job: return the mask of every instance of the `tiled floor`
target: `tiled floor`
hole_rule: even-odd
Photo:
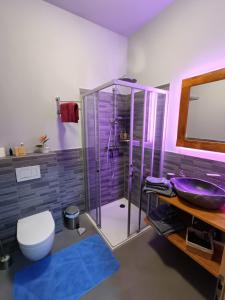
[[[181,300],[194,300],[213,299],[214,288],[216,283],[215,279],[194,262],[188,257],[173,246],[162,237],[156,236],[152,228],[144,233],[126,243],[121,247],[116,249],[114,253],[121,265],[120,270],[82,298],[82,300]],[[0,300],[12,300],[12,279],[16,271],[29,263],[20,253],[13,255],[14,263],[10,271],[0,271]],[[75,231],[66,230],[56,235],[53,251],[53,253],[92,234],[97,232],[85,215],[81,216],[81,225],[87,228],[87,233],[80,238]],[[55,300],[50,297],[49,300]]]
[[[127,231],[128,209],[128,201],[125,197],[120,199],[102,206],[101,209],[101,227],[100,231],[109,244],[113,248],[119,245],[128,239],[127,236]],[[138,229],[139,211],[138,207],[131,203],[130,233],[135,235]],[[142,212],[141,217],[141,228],[147,227],[144,222],[145,214],[146,213]],[[125,206],[122,209],[120,206],[121,204]]]

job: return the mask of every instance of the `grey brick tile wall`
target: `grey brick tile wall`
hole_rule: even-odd
[[[168,172],[174,172],[178,177],[181,170],[185,176],[198,178],[210,181],[225,188],[225,163],[223,162],[200,158],[201,157],[193,157],[176,153],[166,152],[164,159],[164,168],[163,172],[165,177]],[[221,175],[221,177],[210,177],[206,175],[211,173],[215,173]]]
[[[62,213],[64,208],[71,204],[76,204],[82,212],[85,206],[84,193],[83,162],[82,153],[82,149],[67,150],[52,152],[48,154],[35,154],[24,157],[16,158],[8,158],[0,159],[0,237],[7,249],[11,252],[18,247],[16,239],[16,231],[18,219],[47,210],[52,212],[56,225],[56,231],[62,230],[63,226],[63,222]],[[21,167],[32,166],[33,165],[40,165],[41,174],[41,178],[24,182],[17,183],[15,172],[16,168]]]

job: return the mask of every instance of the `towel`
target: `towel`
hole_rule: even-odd
[[[152,211],[151,210],[148,214],[150,221],[154,226],[158,233],[162,235],[166,235],[182,230],[186,227],[183,222],[179,217],[179,210],[167,204],[163,204],[158,207]]]
[[[148,176],[145,181],[145,186],[144,184],[143,192],[147,193],[151,193],[153,192],[164,195],[169,197],[173,197],[177,195],[175,193],[173,190],[172,183],[171,185],[170,181],[165,178],[160,178]]]
[[[170,187],[169,186],[165,185],[157,185],[145,183],[145,186],[151,188],[153,188],[161,190],[166,190]]]
[[[79,108],[77,103],[73,102],[69,102],[67,103],[61,103],[60,106],[61,121],[63,122],[67,122],[78,123],[79,119]]]
[[[170,181],[165,178],[164,177],[160,178],[148,176],[145,181],[145,184],[148,186],[165,188],[166,189],[170,187]]]
[[[144,186],[143,191],[143,192],[147,194],[152,193],[160,194],[168,197],[175,197],[176,195],[176,194],[172,188],[172,187],[165,190],[157,188],[150,187]]]

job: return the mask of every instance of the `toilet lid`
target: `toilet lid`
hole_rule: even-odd
[[[48,239],[49,235],[54,231],[55,227],[55,225],[54,220],[50,211],[46,211],[41,213],[40,213],[21,219],[18,220],[17,227],[17,239],[19,243],[26,246],[30,246],[35,245],[42,242],[47,239]]]

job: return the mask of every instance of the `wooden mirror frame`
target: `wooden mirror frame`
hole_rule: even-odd
[[[189,100],[191,87],[198,85],[204,84],[225,79],[225,68],[207,73],[189,78],[183,80],[182,82],[181,97],[180,102],[179,119],[178,124],[177,141],[176,146],[180,147],[184,147],[205,150],[219,152],[225,152],[225,142],[208,140],[203,139],[189,138],[186,137],[187,122],[188,116]]]

